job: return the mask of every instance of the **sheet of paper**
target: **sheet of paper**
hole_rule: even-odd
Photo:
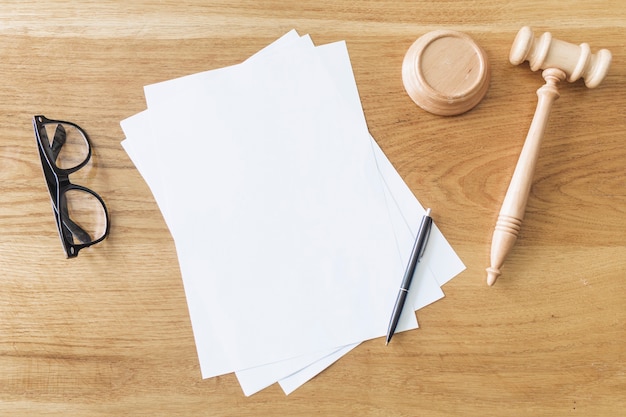
[[[281,379],[281,385],[286,392],[293,390],[299,380],[301,384],[332,363],[356,345],[352,344],[340,349],[332,348],[329,354],[318,354],[304,355],[291,359],[238,372],[237,375],[247,395],[272,383],[286,373],[290,376]],[[384,183],[387,203],[391,202],[398,212],[392,214],[393,208],[389,209],[391,219],[394,223],[394,231],[403,230],[398,234],[405,237],[397,239],[408,242],[409,250],[414,236],[408,223],[416,224],[424,210],[412,195],[404,183],[371,137],[369,137],[376,156],[377,168],[381,174],[387,172]],[[150,133],[149,115],[145,112],[121,122],[127,138],[123,143],[125,148],[148,183],[167,221],[165,202],[168,197],[159,180],[159,163],[155,163],[154,154],[149,158],[139,156],[147,143],[140,144]],[[420,290],[411,292],[422,297],[415,297],[413,303],[416,309],[444,296],[436,282],[445,282],[458,272],[452,272],[461,263],[444,239],[434,238],[444,244],[436,244],[454,257],[453,267],[439,272],[439,276],[435,277],[430,266],[422,269],[422,277],[416,276],[413,287]],[[352,76],[349,61],[337,59],[337,54],[346,53],[345,44],[337,43],[318,48],[327,68],[335,66],[329,73],[333,75],[342,74],[343,78],[333,80],[337,91],[343,90],[342,95],[344,100],[355,102],[360,110],[360,102],[353,78],[348,79]],[[198,299],[196,303],[192,302],[197,295],[196,291],[187,292],[192,316],[194,311],[203,312],[202,300]],[[355,111],[356,106],[352,105],[349,109],[364,123],[362,111]],[[404,202],[404,212],[399,208],[398,201]],[[396,196],[390,192],[389,183],[394,188]],[[179,258],[185,255],[186,251],[179,251]],[[206,329],[208,323],[203,323],[199,326]],[[399,249],[408,245],[398,243]],[[440,234],[437,229],[432,235]],[[198,78],[197,74],[189,78]],[[194,325],[194,334],[198,333]],[[426,252],[437,252],[430,249]]]

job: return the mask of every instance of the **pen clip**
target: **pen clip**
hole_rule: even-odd
[[[427,208],[421,227],[422,228],[426,227],[427,229],[426,234],[422,243],[420,251],[417,257],[418,260],[420,260],[425,252],[427,245],[428,247],[427,242],[429,238],[431,233],[433,220],[431,216],[430,215],[431,210]],[[426,223],[429,222],[428,226],[427,227]]]
[[[428,245],[426,244],[430,236],[431,232],[432,226],[428,228],[427,233],[424,239],[424,243],[423,243],[419,254],[418,255],[418,260],[421,259]]]

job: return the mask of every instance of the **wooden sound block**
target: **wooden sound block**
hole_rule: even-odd
[[[408,94],[415,103],[425,110],[438,115],[448,116],[461,114],[471,109],[478,104],[488,90],[490,75],[490,66],[485,52],[466,34],[451,30],[438,30],[427,33],[416,40],[406,53],[403,63],[402,72],[403,83]]]

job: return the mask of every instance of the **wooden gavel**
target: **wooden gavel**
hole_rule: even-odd
[[[586,87],[593,88],[598,86],[607,73],[611,60],[611,53],[604,48],[595,54],[591,54],[589,45],[585,43],[576,45],[555,39],[547,32],[536,39],[530,27],[524,27],[518,32],[511,49],[509,59],[514,66],[528,60],[532,71],[543,69],[542,76],[547,83],[537,90],[538,102],[535,113],[499,214],[493,235],[491,250],[491,265],[487,270],[487,284],[493,285],[501,273],[500,269],[506,257],[514,245],[521,227],[530,190],[541,143],[547,124],[552,105],[559,96],[557,83],[566,79],[571,83],[583,77]]]

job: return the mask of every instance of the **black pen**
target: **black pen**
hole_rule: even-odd
[[[431,209],[429,207],[424,215],[421,222],[405,273],[395,304],[392,314],[387,333],[386,344],[388,344],[394,333],[403,309],[412,279],[417,265],[424,252],[432,224],[432,219],[430,216]]]

